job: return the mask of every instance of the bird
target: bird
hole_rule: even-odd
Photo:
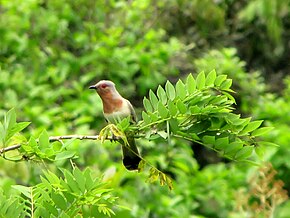
[[[103,107],[103,113],[105,118],[107,122],[115,124],[124,118],[129,117],[132,122],[137,122],[137,119],[135,111],[132,105],[129,100],[123,98],[117,90],[114,83],[109,80],[102,80],[95,84],[89,87],[89,89],[96,90],[102,101]],[[128,146],[124,142],[122,145],[123,160],[123,164],[129,171],[138,170],[138,166],[141,159],[138,149],[136,145],[135,140],[132,136],[127,136]]]

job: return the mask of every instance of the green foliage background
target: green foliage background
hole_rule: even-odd
[[[31,136],[45,140],[49,136],[72,134],[96,135],[106,125],[102,113],[101,101],[96,94],[88,90],[88,86],[102,79],[113,80],[121,94],[132,102],[141,120],[143,96],[148,96],[151,88],[155,93],[159,85],[165,86],[166,79],[174,83],[180,78],[186,78],[188,73],[209,72],[215,69],[218,75],[227,74],[233,81],[233,95],[236,99],[235,112],[242,115],[265,120],[264,126],[274,126],[262,139],[276,144],[280,147],[264,146],[259,151],[264,161],[271,162],[277,172],[277,179],[281,179],[285,184],[284,188],[290,191],[290,166],[288,161],[290,154],[290,118],[289,37],[290,33],[289,0],[253,0],[249,1],[233,0],[214,1],[210,0],[115,1],[71,0],[2,0],[0,7],[0,111],[1,118],[10,108],[15,108],[18,121],[32,122],[25,131],[13,138],[9,145],[18,143]],[[70,141],[66,144],[70,152],[54,161],[43,162],[27,161],[14,162],[1,158],[0,181],[1,188],[0,199],[12,198],[19,191],[30,194],[29,190],[19,190],[19,185],[31,187],[38,193],[40,181],[49,180],[49,174],[64,178],[77,174],[68,158],[73,157],[73,165],[92,174],[93,179],[109,183],[99,187],[88,186],[88,181],[81,183],[79,190],[101,191],[103,195],[108,195],[106,204],[114,211],[116,217],[180,217],[180,213],[185,217],[240,217],[237,208],[237,190],[249,188],[248,179],[257,172],[258,167],[248,164],[229,161],[200,145],[176,138],[172,138],[170,147],[164,138],[160,137],[155,140],[138,139],[138,144],[144,156],[153,164],[174,178],[174,190],[170,191],[165,187],[145,182],[146,175],[128,172],[122,167],[120,147],[117,143],[94,141]],[[275,210],[275,217],[290,217],[290,204],[289,199]],[[90,212],[85,208],[79,217],[102,217],[105,212],[100,206]],[[62,190],[63,183],[60,179],[49,182]],[[13,159],[19,154],[12,150],[7,156]],[[61,197],[54,196],[55,205]],[[119,196],[117,205],[113,196]],[[57,212],[52,209],[51,214],[57,216]],[[57,145],[53,143],[53,149],[58,149]],[[44,176],[43,169],[49,170]],[[14,198],[13,202],[23,201]],[[42,211],[36,211],[35,217]]]

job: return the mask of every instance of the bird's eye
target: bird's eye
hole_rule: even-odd
[[[107,87],[107,85],[106,84],[102,84],[101,87],[102,89],[103,87],[103,89]]]

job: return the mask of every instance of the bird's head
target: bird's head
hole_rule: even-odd
[[[96,84],[89,87],[89,89],[95,89],[97,92],[101,97],[103,96],[110,95],[114,95],[116,91],[115,86],[115,85],[112,81],[106,80],[102,80],[100,81]]]

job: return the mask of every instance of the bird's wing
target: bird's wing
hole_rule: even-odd
[[[128,106],[129,106],[130,114],[131,117],[133,122],[137,122],[137,117],[134,109],[131,103],[127,100]]]

